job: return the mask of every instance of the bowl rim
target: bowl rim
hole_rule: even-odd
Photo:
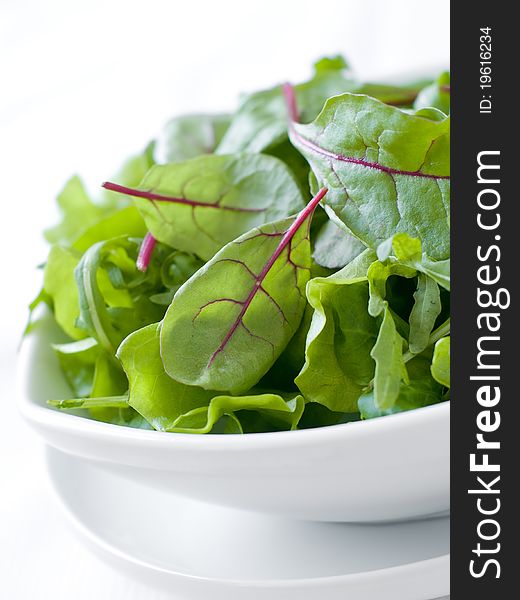
[[[214,434],[207,435],[168,432],[140,429],[98,421],[41,405],[31,399],[27,387],[31,371],[31,366],[38,357],[37,343],[44,334],[40,333],[39,328],[35,328],[21,343],[16,371],[16,399],[19,412],[31,425],[62,431],[85,437],[105,438],[147,446],[190,448],[204,450],[243,450],[282,446],[287,447],[312,444],[331,443],[339,438],[357,438],[369,435],[385,434],[391,428],[409,430],[429,420],[449,420],[450,408],[450,401],[443,401],[436,404],[386,416],[321,427],[290,431],[279,431],[236,435]]]

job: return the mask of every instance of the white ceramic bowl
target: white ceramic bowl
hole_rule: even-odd
[[[367,421],[301,431],[242,435],[188,435],[139,430],[97,422],[82,416],[60,412],[47,406],[46,399],[70,396],[50,343],[59,339],[56,326],[50,316],[44,316],[22,344],[18,376],[18,399],[22,414],[50,445],[68,453],[94,461],[105,468],[146,484],[212,503],[285,516],[320,521],[364,522],[411,519],[444,512],[449,509],[449,402],[400,414]]]

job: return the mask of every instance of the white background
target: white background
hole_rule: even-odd
[[[38,290],[39,276],[34,267],[46,257],[40,230],[55,220],[54,198],[67,176],[79,171],[93,190],[110,175],[127,155],[140,150],[170,116],[185,111],[216,111],[234,108],[238,93],[309,75],[311,62],[322,54],[344,52],[361,76],[442,68],[449,62],[449,0],[311,0],[214,1],[134,0],[0,0],[0,425],[0,597],[9,600],[93,600],[162,600],[166,597],[111,570],[89,554],[71,532],[47,486],[40,443],[19,418],[15,410],[14,381],[16,350],[27,313],[26,306]]]

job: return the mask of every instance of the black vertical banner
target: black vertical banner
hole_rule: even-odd
[[[517,595],[515,591],[519,569],[514,565],[517,553],[515,535],[518,523],[520,469],[517,464],[520,440],[519,418],[520,390],[520,325],[516,312],[517,300],[512,288],[520,273],[519,245],[520,241],[520,191],[512,191],[513,178],[520,178],[520,168],[512,165],[520,153],[515,141],[520,132],[516,89],[518,49],[515,40],[520,38],[515,19],[503,1],[453,2],[451,26],[452,166],[452,333],[451,339],[452,397],[451,443],[452,447],[452,558],[451,585],[452,600],[504,600]]]

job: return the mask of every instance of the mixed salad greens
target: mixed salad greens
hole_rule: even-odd
[[[243,433],[314,427],[382,416],[448,400],[450,339],[449,126],[449,74],[444,73],[436,80],[405,85],[367,84],[354,79],[342,57],[320,59],[310,80],[294,87],[288,84],[248,95],[233,115],[192,115],[175,118],[141,154],[130,158],[97,200],[90,198],[78,176],[69,180],[58,198],[63,220],[45,234],[52,246],[44,268],[44,288],[32,306],[45,302],[70,341],[53,345],[74,398],[49,402],[59,409],[87,409],[93,418],[112,423],[172,432],[209,433]]]

